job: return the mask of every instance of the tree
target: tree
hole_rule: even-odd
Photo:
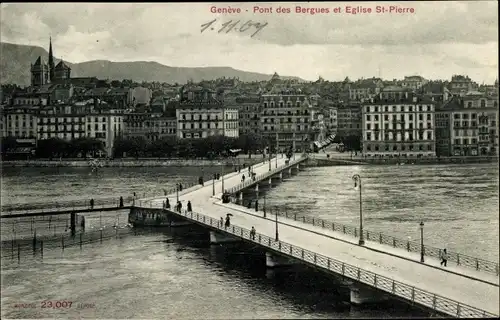
[[[262,149],[263,145],[263,140],[261,136],[257,134],[253,133],[246,133],[239,136],[236,141],[236,148],[241,149],[251,157],[252,152],[254,153],[258,150]]]
[[[80,155],[86,158],[90,154],[94,154],[97,152],[104,150],[104,143],[98,139],[94,138],[82,137],[84,138],[73,139],[68,145],[69,153],[76,155]]]
[[[40,140],[37,145],[36,152],[36,157],[48,158],[52,159],[54,157],[62,157],[69,153],[69,143],[63,139],[57,138],[50,138],[48,139]]]
[[[13,137],[10,136],[6,137],[2,137],[1,142],[1,153],[4,155],[9,151],[15,148],[17,144],[16,139]]]

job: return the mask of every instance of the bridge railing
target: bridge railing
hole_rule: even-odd
[[[415,287],[377,274],[332,258],[327,257],[282,241],[278,241],[263,234],[256,233],[255,238],[251,238],[250,230],[238,226],[232,225],[225,229],[220,220],[198,213],[185,211],[179,214],[190,220],[236,236],[250,242],[257,243],[276,252],[289,256],[306,263],[343,276],[402,298],[410,302],[419,304],[432,309],[438,312],[458,317],[478,318],[487,317],[498,317],[498,316],[468,305],[463,304],[459,302]]]
[[[293,214],[289,214],[287,210],[279,210],[275,207],[270,207],[270,214],[284,217],[290,219],[315,226],[353,236],[359,239],[359,228],[308,216]],[[476,270],[499,275],[499,266],[498,262],[494,262],[460,253],[451,251],[448,251],[448,262],[452,262],[460,266],[472,268]],[[419,241],[411,240],[405,240],[378,232],[375,232],[364,229],[363,233],[365,240],[379,243],[412,252],[421,253],[421,245]],[[424,255],[438,259],[441,257],[442,249],[424,244]]]
[[[50,235],[46,235],[20,239],[5,240],[1,242],[1,255],[2,259],[6,259],[10,258],[13,260],[17,259],[20,263],[22,257],[33,254],[33,256],[41,254],[43,256],[44,250],[51,249],[60,248],[63,250],[69,247],[82,246],[85,244],[100,242],[107,239],[120,238],[126,235],[134,234],[134,235],[147,233],[149,230],[140,230],[123,226],[122,227],[97,229],[77,233],[73,236],[69,233],[59,234],[55,236]]]
[[[279,172],[295,165],[298,163],[303,162],[305,158],[304,157],[300,157],[300,158],[294,160],[290,160],[288,164],[283,165],[277,168],[272,169],[272,170],[256,176],[255,181],[250,178],[247,180],[231,188],[226,189],[226,191],[230,193],[234,193],[247,187],[253,184],[257,181],[260,181],[279,173]]]
[[[94,209],[114,207],[120,207],[120,197],[109,197],[107,198],[95,198],[93,208],[90,204],[90,199],[69,201],[44,202],[6,205],[1,207],[2,216],[6,214],[16,214],[36,212],[44,213],[45,212],[52,212],[82,209]],[[131,205],[133,201],[133,197],[123,197],[123,206]]]

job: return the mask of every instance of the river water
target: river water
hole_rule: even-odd
[[[43,259],[22,257],[22,264],[2,258],[2,318],[76,317],[124,318],[305,318],[409,317],[422,315],[417,311],[398,305],[382,308],[340,308],[337,302],[346,299],[327,278],[308,270],[283,271],[273,275],[266,274],[263,262],[242,254],[238,248],[208,246],[200,234],[179,237],[168,231],[84,245],[84,249],[47,250]],[[494,261],[499,258],[498,167],[493,164],[476,165],[420,166],[349,166],[309,168],[267,192],[266,201],[271,206],[287,207],[288,211],[357,226],[359,211],[359,192],[353,189],[352,174],[361,174],[363,185],[363,208],[366,228],[402,238],[419,238],[419,221],[424,220],[426,243]],[[2,204],[29,202],[59,201],[116,196],[159,193],[164,189],[174,187],[176,182],[193,182],[201,174],[202,168],[105,168],[92,175],[87,168],[9,168],[2,173]],[[50,310],[39,307],[40,300],[70,300],[75,303],[71,310]],[[115,222],[117,213],[107,213],[103,218],[94,214],[87,219],[88,229]],[[36,303],[34,307],[15,307],[15,303]],[[126,222],[126,211],[118,218]],[[215,169],[203,168],[206,175]],[[317,281],[308,281],[315,276]]]

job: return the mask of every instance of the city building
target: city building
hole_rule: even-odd
[[[363,154],[366,156],[415,156],[419,157],[426,156],[435,156],[434,116],[435,110],[435,105],[433,101],[424,98],[406,90],[386,88],[378,96],[363,104],[362,109],[362,125],[363,131],[362,140]]]
[[[261,113],[260,117],[261,125],[261,133],[264,139],[271,142],[273,146],[277,145],[279,149],[286,149],[292,146],[294,150],[303,150],[309,145],[309,141],[314,141],[316,137],[312,125],[312,116],[311,107],[306,95],[294,93],[289,94],[267,94],[261,96]]]
[[[9,107],[5,108],[3,112],[5,124],[4,133],[5,131],[5,136],[8,136],[16,138],[37,138],[37,125],[38,113],[39,107],[32,105],[15,105],[17,106]]]
[[[347,104],[341,104],[337,105],[337,134],[342,137],[351,136],[356,136],[361,137],[362,132],[361,125],[361,108],[360,103],[351,103]]]
[[[448,88],[453,96],[463,96],[469,92],[477,89],[478,85],[467,76],[459,75],[453,75],[451,81],[448,86]]]
[[[160,114],[151,114],[149,118],[145,118],[144,127],[146,134],[146,138],[151,141],[158,140],[167,137],[176,137],[177,133],[177,119],[174,117],[167,117]]]
[[[484,95],[484,93],[472,91],[462,97],[454,97],[446,103],[437,111],[436,118],[436,128],[439,124],[439,130],[436,131],[437,147],[437,154],[440,156],[469,156],[492,155],[498,155],[498,98]]]
[[[352,101],[363,101],[372,97],[379,93],[383,86],[383,81],[379,78],[372,78],[368,79],[362,79],[350,84],[349,89],[349,99]]]
[[[239,127],[238,110],[235,108],[225,108],[222,98],[219,94],[212,90],[200,87],[188,86],[181,89],[179,105],[176,110],[177,128],[177,134],[179,138],[205,138],[209,136],[220,135],[231,137],[239,137]]]
[[[86,121],[86,114],[90,112],[90,107],[84,106],[58,105],[60,106],[47,106],[43,107],[39,110],[38,121],[37,139],[40,140],[44,139],[57,138],[63,139],[67,141],[86,137],[86,131],[85,127]]]
[[[123,136],[126,138],[138,137],[142,137],[146,138],[148,131],[145,124],[146,120],[150,116],[145,112],[128,112],[124,114],[124,119],[123,121],[124,125],[123,132]]]
[[[402,88],[408,88],[414,90],[416,90],[428,83],[428,80],[420,76],[416,75],[417,76],[405,76],[403,81],[402,79],[401,84]]]
[[[116,112],[113,110],[99,111],[92,113],[94,114],[86,115],[85,119],[86,125],[85,135],[90,138],[95,138],[103,142],[106,155],[110,157],[113,153],[115,139],[123,135],[124,123],[124,114]]]
[[[260,101],[260,97],[256,96],[244,96],[235,98],[234,108],[238,109],[239,123],[239,134],[246,134],[251,133],[256,134],[260,134],[260,116],[261,110]],[[227,105],[232,107],[232,104]]]

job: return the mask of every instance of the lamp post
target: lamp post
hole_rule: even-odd
[[[360,175],[356,174],[352,176],[352,180],[353,178],[355,185],[353,186],[357,187],[359,184],[359,199],[360,205],[359,203],[360,213],[360,228],[359,226],[360,231],[359,244],[360,246],[364,245],[365,241],[364,242],[363,224],[362,205],[362,184]]]
[[[216,180],[215,174],[212,180],[212,185],[213,189],[212,187],[213,191],[212,189],[213,193],[213,196],[215,196],[215,178]]]
[[[424,255],[425,251],[424,248],[423,231],[424,227],[424,223],[422,220],[420,223],[420,229],[421,247],[421,253],[420,262],[424,263]]]
[[[263,210],[264,218],[266,218],[266,196],[265,194],[263,198],[264,200]]]
[[[222,187],[222,193],[224,193],[224,164],[222,161],[221,166],[221,171]]]
[[[179,183],[176,183],[176,197],[178,203],[179,200]]]
[[[278,151],[279,145],[278,134],[276,131],[276,151],[275,153],[276,155],[275,168],[279,167],[278,166]]]
[[[269,141],[269,147],[268,145],[269,151],[269,171],[271,171],[271,158],[272,160],[271,155],[272,155],[271,150],[271,141]]]
[[[278,224],[278,211],[276,206],[275,211],[275,240],[278,241],[279,241],[279,237]]]

